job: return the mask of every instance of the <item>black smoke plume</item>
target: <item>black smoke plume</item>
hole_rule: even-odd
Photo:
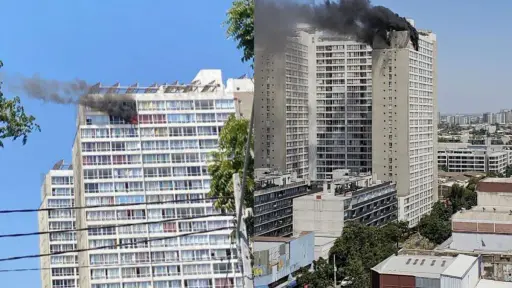
[[[290,0],[256,0],[255,11],[255,37],[256,45],[266,50],[282,49],[287,37],[291,37],[298,24],[305,24],[315,29],[352,37],[356,40],[372,46],[376,36],[389,43],[389,31],[408,31],[414,49],[418,50],[419,36],[417,30],[405,19],[384,6],[373,6],[369,0],[340,0],[335,2],[327,0],[321,4],[305,4]]]
[[[9,90],[14,93],[22,93],[29,97],[47,102],[66,105],[73,104],[77,105],[79,104],[97,111],[103,112],[111,116],[120,117],[128,123],[132,123],[134,118],[137,116],[136,112],[135,101],[132,95],[124,94],[112,94],[108,93],[100,95],[94,94],[90,94],[90,86],[83,80],[78,79],[68,82],[44,79],[36,75],[32,77],[6,77],[5,81]]]

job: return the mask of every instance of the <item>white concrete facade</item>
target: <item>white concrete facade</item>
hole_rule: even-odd
[[[75,229],[75,211],[68,209],[58,209],[65,208],[74,207],[73,170],[68,166],[61,165],[57,165],[45,176],[42,188],[42,201],[41,208],[50,208],[56,210],[46,211],[42,211],[38,213],[39,225],[39,231],[52,233],[39,235],[40,253],[43,254],[76,250],[77,246],[76,236],[76,232],[52,232],[50,231],[69,230]],[[41,257],[41,279],[43,288],[78,288],[78,265],[76,252],[69,253],[55,255],[48,257]]]
[[[313,171],[312,178],[317,180],[332,179],[333,169],[349,169],[354,172],[371,172],[371,152],[372,132],[371,128],[372,94],[372,73],[371,46],[350,40],[345,37],[334,36],[324,33],[316,32],[314,45],[315,49],[314,61],[316,100],[316,114],[310,116],[317,118],[310,122],[316,126],[316,132],[314,136],[316,152],[316,161],[312,158]]]
[[[123,245],[113,249],[93,250],[79,253],[80,275],[80,287],[103,288],[238,287],[242,285],[242,276],[237,264],[235,245],[231,243],[229,229],[180,237],[181,234],[233,226],[233,216],[206,216],[220,213],[213,206],[212,200],[200,200],[208,197],[210,181],[206,164],[211,152],[217,149],[220,130],[229,116],[235,113],[234,95],[225,91],[220,70],[201,70],[187,90],[176,91],[170,86],[155,87],[134,95],[137,107],[138,123],[130,124],[81,107],[78,116],[78,130],[73,151],[76,198],[76,203],[81,206],[168,201],[178,200],[183,202],[109,208],[92,208],[80,210],[76,226],[93,228],[78,234],[78,248],[89,248],[113,245]],[[192,217],[200,217],[156,224],[141,224],[150,221]],[[135,225],[105,229],[100,226],[125,224],[130,223]]]
[[[438,166],[447,168],[448,172],[457,172],[474,171],[485,172],[504,173],[508,165],[512,164],[512,154],[510,150],[504,150],[502,146],[496,145],[471,145],[468,143],[440,143],[438,146]]]
[[[310,152],[309,148],[312,125],[309,118],[312,93],[312,78],[310,63],[313,59],[309,57],[312,46],[308,44],[313,40],[308,32],[298,31],[296,37],[291,38],[284,52],[270,53],[263,51],[255,51],[255,115],[254,125],[255,141],[255,168],[265,168],[276,169],[283,173],[296,172],[299,178],[307,179],[310,171],[309,160]]]
[[[408,221],[411,226],[417,225],[422,215],[429,213],[432,205],[437,199],[437,116],[437,67],[436,60],[437,50],[436,35],[428,31],[420,31],[419,51],[414,50],[410,44],[408,31],[391,33],[391,47],[385,43],[374,43],[373,58],[373,96],[372,155],[373,173],[377,173],[377,178],[383,180],[390,180],[397,183],[399,202],[399,219]]]

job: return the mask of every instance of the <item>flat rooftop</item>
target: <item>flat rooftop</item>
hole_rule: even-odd
[[[297,235],[294,235],[290,237],[271,237],[261,236],[257,236],[253,238],[253,242],[278,242],[287,243],[306,235],[313,233],[313,232],[308,231],[304,231]]]
[[[507,222],[512,223],[512,217],[509,210],[501,209],[496,208],[496,212],[490,207],[478,207],[478,206],[470,210],[462,211],[458,212],[452,216],[452,221],[473,222]],[[484,212],[483,208],[486,208]]]
[[[381,274],[404,275],[418,277],[439,279],[441,274],[457,259],[453,257],[443,256],[410,255],[393,255],[371,269]]]

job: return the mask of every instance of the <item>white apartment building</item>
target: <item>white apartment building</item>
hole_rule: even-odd
[[[372,155],[371,149],[372,137],[371,123],[372,99],[372,74],[371,47],[351,40],[346,37],[334,36],[327,33],[316,32],[314,44],[315,48],[314,62],[316,99],[316,114],[312,113],[312,124],[316,124],[316,134],[312,138],[316,148],[315,159],[313,158],[310,165],[314,165],[311,179],[332,179],[332,172],[337,169],[349,169],[354,172],[370,172]]]
[[[440,169],[447,169],[447,172],[457,172],[476,171],[488,173],[490,172],[499,173],[505,173],[506,167],[512,163],[512,155],[511,150],[503,150],[501,146],[493,147],[490,145],[471,145],[468,143],[438,143],[438,165]]]
[[[238,267],[236,247],[230,240],[231,229],[178,237],[182,234],[233,226],[233,216],[206,216],[221,213],[213,207],[212,200],[204,200],[209,192],[210,180],[207,169],[207,161],[211,152],[217,149],[219,133],[229,115],[236,112],[233,95],[225,91],[220,70],[201,70],[190,84],[165,85],[140,88],[136,85],[129,87],[103,87],[98,84],[90,94],[132,94],[137,107],[138,121],[128,124],[124,120],[80,107],[78,115],[78,129],[73,150],[73,160],[75,180],[75,203],[80,206],[140,203],[178,200],[183,202],[138,205],[134,206],[90,208],[77,211],[77,228],[91,228],[78,234],[78,249],[119,245],[110,249],[91,250],[79,253],[78,260],[80,267],[80,287],[103,288],[238,287],[242,286],[242,276]],[[157,224],[141,224],[145,222],[188,217],[200,217]],[[121,225],[130,223],[135,225],[121,227],[101,228],[106,225]]]
[[[311,45],[312,35],[305,31],[298,31],[296,37],[290,39],[289,43],[282,53],[271,53],[255,50],[255,97],[254,101],[255,109],[254,131],[255,135],[255,168],[265,168],[276,169],[284,173],[296,172],[299,178],[307,179],[310,172],[310,151],[309,147],[311,134],[314,134],[314,127],[310,126],[311,103],[314,92],[312,83],[311,63],[314,59],[308,56],[313,54]]]
[[[41,234],[39,239],[40,245],[40,253],[44,254],[76,250],[77,246],[76,236],[75,232],[53,232],[51,231],[68,230],[75,229],[75,211],[68,209],[58,209],[65,208],[74,207],[73,171],[71,166],[63,164],[63,161],[58,161],[45,177],[41,188],[42,198],[41,209],[53,209],[49,211],[42,211],[38,213],[39,231],[47,234]],[[71,252],[65,254],[53,255],[49,257],[41,257],[41,279],[43,288],[78,288],[78,256],[76,252]]]
[[[413,49],[409,39],[409,32],[391,32],[391,46],[375,38],[373,54],[373,123],[372,127],[373,135],[373,173],[377,173],[377,178],[384,181],[389,180],[396,182],[399,200],[399,219],[409,221],[411,226],[417,225],[422,215],[430,212],[432,204],[437,200],[437,95],[437,71],[436,58],[437,52],[436,35],[429,31],[420,31],[419,52]]]

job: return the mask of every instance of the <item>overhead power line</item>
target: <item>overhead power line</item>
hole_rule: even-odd
[[[42,235],[54,233],[65,233],[83,231],[89,231],[94,229],[98,229],[123,227],[127,227],[137,225],[144,225],[165,223],[170,222],[184,220],[189,220],[198,219],[217,216],[235,216],[235,214],[221,213],[214,214],[199,216],[188,217],[178,218],[173,218],[161,220],[150,221],[130,223],[113,225],[109,225],[89,227],[85,228],[60,230],[48,231],[31,232],[27,233],[7,234],[0,234],[0,238],[7,238],[24,237],[29,236]],[[121,221],[119,220],[112,220],[115,221]]]
[[[118,243],[114,245],[110,245],[91,248],[87,248],[65,251],[61,251],[52,253],[38,254],[18,256],[9,257],[5,258],[0,258],[0,262],[12,261],[17,260],[33,258],[40,258],[50,256],[60,255],[64,254],[84,252],[88,251],[101,250],[111,248],[128,246],[137,244],[142,243],[146,243],[150,242],[176,238],[193,235],[225,230],[233,229],[236,227],[224,227],[213,229],[204,230],[193,232],[177,235],[149,239],[145,239],[138,241],[126,243]]]
[[[184,199],[176,200],[158,201],[135,203],[125,203],[115,204],[101,205],[79,206],[68,207],[50,208],[26,209],[2,210],[0,210],[0,214],[20,213],[39,212],[49,211],[64,210],[75,210],[96,208],[111,207],[121,207],[132,206],[149,205],[153,205],[173,203],[194,202],[199,202],[209,200],[217,200],[219,197],[206,197],[208,198],[194,199]]]

